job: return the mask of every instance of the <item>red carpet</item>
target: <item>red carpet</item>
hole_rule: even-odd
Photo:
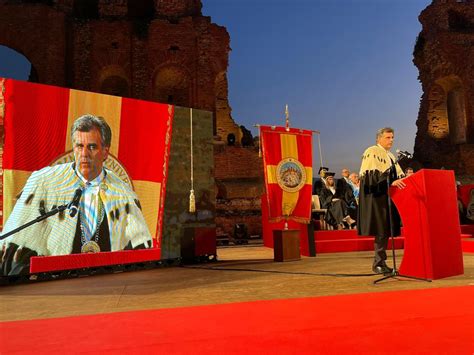
[[[0,322],[1,354],[27,353],[31,354],[72,353],[84,352],[99,353],[210,354],[252,354],[379,353],[423,353],[436,354],[443,353],[472,354],[474,350],[474,306],[474,286],[390,292],[251,302],[131,312],[26,321]]]

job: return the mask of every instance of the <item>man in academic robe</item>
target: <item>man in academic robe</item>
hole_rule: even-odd
[[[474,187],[470,192],[470,198],[467,206],[466,213],[466,217],[469,221],[469,223],[473,223],[474,221]]]
[[[349,216],[348,205],[353,202],[350,200],[354,196],[347,193],[350,191],[336,187],[334,179],[335,174],[331,172],[326,172],[326,186],[320,190],[319,196],[321,208],[327,209],[325,216],[325,221],[329,224],[338,229],[344,229],[347,224],[347,227],[351,227],[355,221]]]
[[[32,173],[4,227],[3,235],[61,205],[68,204],[80,189],[81,193],[77,205],[79,213],[75,214],[66,210],[22,230],[0,241],[0,275],[16,275],[29,273],[30,256],[46,256],[146,248],[152,247],[152,239],[141,210],[137,196],[128,185],[114,173],[103,166],[108,156],[111,142],[111,130],[107,123],[101,118],[91,115],[84,115],[77,119],[72,126],[71,134],[74,156],[74,162],[47,167]]]
[[[358,173],[354,173],[354,172],[350,174],[349,179],[349,184],[352,189],[355,200],[356,199],[358,205],[359,194],[360,186],[360,182]]]
[[[358,234],[364,236],[375,236],[374,248],[375,254],[372,268],[375,273],[382,274],[391,274],[393,270],[387,266],[386,261],[387,257],[386,252],[389,237],[392,233],[394,237],[400,235],[400,217],[394,203],[390,201],[391,209],[391,217],[389,213],[389,186],[395,186],[401,189],[406,186],[402,178],[404,175],[394,156],[390,151],[393,145],[394,137],[394,130],[388,126],[377,131],[376,140],[377,144],[366,149],[362,157],[362,162],[360,172],[361,184],[360,182],[358,217],[357,225],[358,229]]]
[[[323,189],[326,185],[326,179],[325,181],[326,173],[329,169],[326,167],[320,167],[318,172],[319,176],[319,179],[316,179],[314,183],[313,190],[313,195],[319,195],[321,189]]]
[[[341,178],[337,180],[336,186],[343,188],[346,188],[350,182],[349,175],[350,177],[350,173],[349,169],[345,168],[344,167],[341,171]]]
[[[350,170],[344,167],[341,171],[341,178],[337,179],[336,186],[338,190],[342,191],[345,197],[345,201],[347,202],[348,206],[348,212],[352,219],[357,219],[357,201],[355,197],[353,187],[352,189],[350,178],[349,180],[350,174]]]

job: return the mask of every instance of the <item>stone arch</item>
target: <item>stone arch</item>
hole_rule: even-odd
[[[154,0],[143,0],[139,1],[135,0],[127,0],[127,13],[130,18],[152,18],[155,13],[155,5]]]
[[[73,16],[77,18],[86,19],[95,19],[99,18],[99,0],[73,0]]]
[[[36,69],[29,59],[24,55],[16,50],[6,46],[0,44],[0,48],[4,55],[9,58],[15,61],[14,69],[12,65],[12,71],[8,72],[8,67],[5,68],[3,73],[0,72],[0,77],[3,76],[14,79],[19,80],[27,80],[31,82],[39,82],[38,73]]]
[[[104,94],[126,97],[130,97],[130,86],[129,81],[123,68],[119,66],[115,65],[111,65],[102,69],[99,76],[99,91]]]
[[[157,69],[155,74],[153,84],[153,100],[158,102],[171,104],[186,107],[191,107],[191,81],[190,76],[186,69],[177,65],[165,65]]]
[[[39,82],[45,84],[61,86],[65,86],[65,54],[64,50],[65,36],[64,26],[57,25],[58,17],[57,11],[51,6],[40,4],[20,6],[15,2],[7,3],[1,5],[0,18],[0,44],[5,46],[18,52],[27,58],[31,64],[33,68],[31,81]],[[47,45],[44,43],[50,43],[54,40],[54,45]],[[34,11],[25,11],[29,8],[34,8]]]
[[[450,142],[454,144],[461,144],[467,142],[467,118],[465,104],[465,91],[462,83],[458,76],[451,75],[438,79],[432,88],[429,93],[428,128],[429,134],[434,138],[440,139],[449,137]]]

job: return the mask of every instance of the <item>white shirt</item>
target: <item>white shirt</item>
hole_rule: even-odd
[[[76,168],[76,172],[81,181],[83,182],[84,186],[82,197],[80,204],[80,210],[82,218],[81,224],[83,222],[85,236],[88,242],[95,233],[95,232],[98,227],[98,218],[99,218],[98,214],[99,196],[100,186],[105,177],[104,169],[101,174],[91,181],[87,181]]]

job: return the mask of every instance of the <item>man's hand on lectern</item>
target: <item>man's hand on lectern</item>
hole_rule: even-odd
[[[391,185],[394,186],[399,187],[397,188],[402,189],[406,187],[406,185],[403,180],[405,179],[399,179],[394,181],[393,181]]]

